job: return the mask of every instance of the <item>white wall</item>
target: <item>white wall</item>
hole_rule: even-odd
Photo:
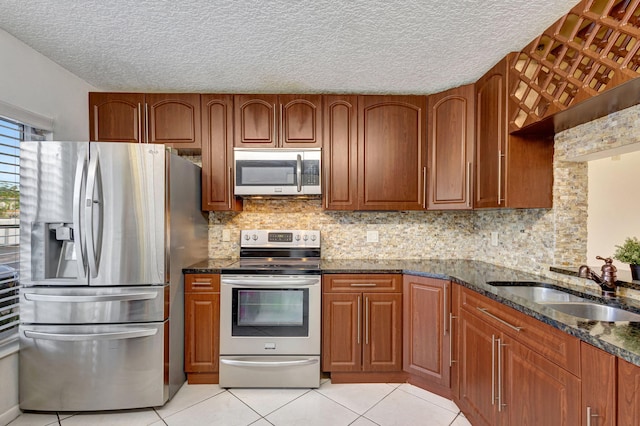
[[[0,30],[0,55],[1,59],[0,74],[0,101],[14,107],[53,119],[53,138],[59,140],[88,140],[88,91],[98,91],[92,86],[18,40],[3,30]],[[0,424],[5,424],[18,414],[18,384],[17,379],[18,353],[11,350],[9,354],[0,354],[0,380],[2,387],[0,402]]]
[[[598,255],[605,257],[612,256],[615,251],[615,245],[621,245],[627,237],[640,237],[640,192],[638,186],[640,182],[640,151],[588,162],[588,215],[587,226],[588,234],[587,247],[588,265],[598,265],[602,263],[594,258]],[[628,265],[614,262],[619,271],[629,271]]]
[[[31,48],[3,30],[0,30],[0,55],[2,62],[0,69],[0,101],[53,119],[54,131],[54,140],[88,140],[89,135],[88,124],[88,92],[99,90]]]

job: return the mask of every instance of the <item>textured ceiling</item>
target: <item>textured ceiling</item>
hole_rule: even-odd
[[[96,87],[112,91],[139,91],[305,93],[347,92],[362,93],[431,93],[474,81],[507,53],[521,49],[576,4],[578,0],[265,0],[0,0],[0,27]]]

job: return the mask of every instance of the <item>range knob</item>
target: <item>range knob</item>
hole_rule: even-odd
[[[258,238],[258,235],[257,234],[253,234],[252,237],[252,238],[255,242]]]
[[[305,234],[303,237],[303,240],[306,241],[307,241],[309,237],[307,237],[309,236]]]
[[[249,234],[245,234],[244,237],[244,239],[248,241],[250,238]]]
[[[301,238],[299,234],[298,233],[295,237],[296,242],[297,241],[300,241]]]
[[[316,239],[316,235],[314,234],[312,235],[311,236],[311,241],[315,241]]]

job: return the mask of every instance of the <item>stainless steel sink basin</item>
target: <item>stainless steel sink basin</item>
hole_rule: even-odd
[[[586,299],[552,288],[529,286],[501,286],[498,291],[498,294],[502,293],[515,296],[521,297],[527,300],[538,303],[555,302],[584,302]]]
[[[573,302],[571,303],[543,303],[545,306],[564,313],[581,318],[597,321],[606,321],[610,322],[621,321],[629,321],[640,322],[640,314],[638,314],[621,309],[591,302]]]

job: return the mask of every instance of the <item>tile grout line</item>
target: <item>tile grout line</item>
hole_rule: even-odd
[[[219,392],[204,399],[194,403],[188,406],[174,412],[167,416],[165,417],[167,418],[186,410],[187,410],[203,402],[222,394],[228,390],[220,388],[222,392]],[[164,422],[165,418],[161,414],[156,411],[156,412],[160,418]],[[155,406],[151,408],[155,411]],[[168,401],[167,404],[170,402],[172,401]],[[165,424],[167,424],[166,421]]]
[[[263,416],[247,403],[240,398],[231,391],[227,390],[225,390],[245,405],[258,415],[262,419],[263,419],[269,423],[272,424],[269,420],[266,419],[266,416],[270,415],[275,412],[288,405],[305,395],[312,391],[314,389],[308,389],[308,390],[299,396],[270,412]],[[256,420],[257,421],[260,419]]]
[[[456,407],[459,409],[456,411],[452,411],[448,408],[440,406],[440,405],[412,393],[404,390],[399,387],[396,389],[399,390],[407,394],[415,397],[421,399],[421,400],[437,407],[448,411],[454,414],[459,414],[461,411],[456,403]],[[436,395],[438,394],[433,394]]]
[[[157,411],[155,407],[152,407],[153,410],[163,423],[167,426],[168,426],[168,424],[165,420]]]

